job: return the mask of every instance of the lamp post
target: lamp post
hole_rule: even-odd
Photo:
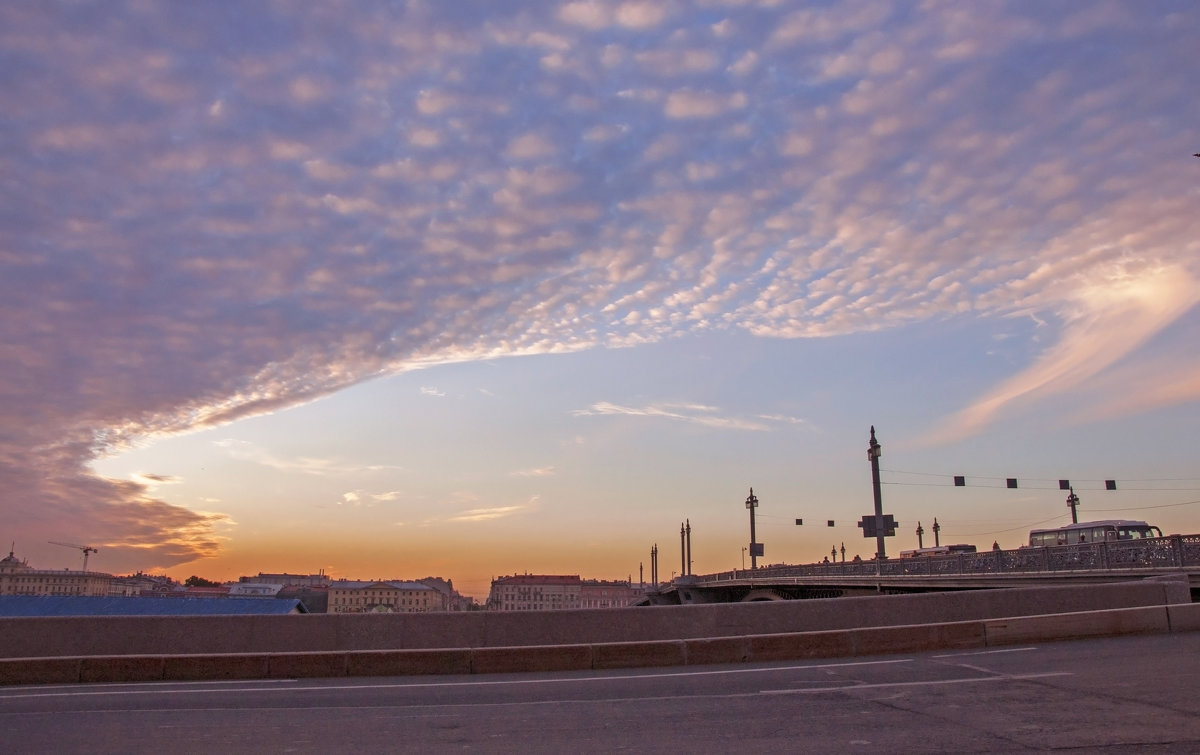
[[[742,569],[745,570],[745,557],[747,549],[744,545],[741,549]]]
[[[749,495],[745,502],[745,506],[749,510],[750,516],[750,550],[752,570],[757,569],[757,557],[758,553],[755,529],[755,510],[758,506],[758,500],[753,492],[753,488],[751,486]]]

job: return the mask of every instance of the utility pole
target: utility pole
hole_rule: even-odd
[[[932,529],[935,536],[935,546],[940,548],[940,529],[941,529],[936,517],[935,516],[934,523]]]
[[[923,538],[924,530],[919,520],[919,522],[915,532],[918,538],[918,549],[923,549]]]

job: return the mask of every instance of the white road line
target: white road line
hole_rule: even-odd
[[[1019,648],[1012,648],[982,651],[937,655],[929,656],[936,659],[964,657],[974,656],[1002,654],[1010,653],[1034,651],[1039,649],[1036,647],[1021,647]]]
[[[877,689],[884,689],[988,682],[1017,681],[1075,675],[1070,672],[1047,672],[1041,673],[1018,675],[1003,675],[974,678],[942,680],[845,685],[837,687],[794,689],[768,690],[759,691],[764,695],[826,694],[833,692],[852,692]]]

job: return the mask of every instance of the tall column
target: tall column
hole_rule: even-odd
[[[686,576],[687,572],[687,564],[686,545],[684,524],[681,523],[680,535],[681,539],[681,569],[680,576]]]
[[[690,519],[686,519],[686,554],[687,574],[692,575],[692,565],[691,542],[690,538],[691,532],[690,523]]]
[[[874,504],[874,509],[876,518],[877,558],[881,561],[886,558],[885,534],[886,530],[884,526],[881,497],[879,465],[879,459],[881,455],[881,445],[876,441],[875,430],[872,424],[870,431],[870,438],[868,452],[868,457],[871,463]]]

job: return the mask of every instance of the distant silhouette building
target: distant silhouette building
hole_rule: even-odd
[[[237,580],[241,583],[274,584],[279,584],[285,587],[328,587],[332,580],[322,571],[316,574],[264,573],[260,572],[257,576],[242,576]]]

